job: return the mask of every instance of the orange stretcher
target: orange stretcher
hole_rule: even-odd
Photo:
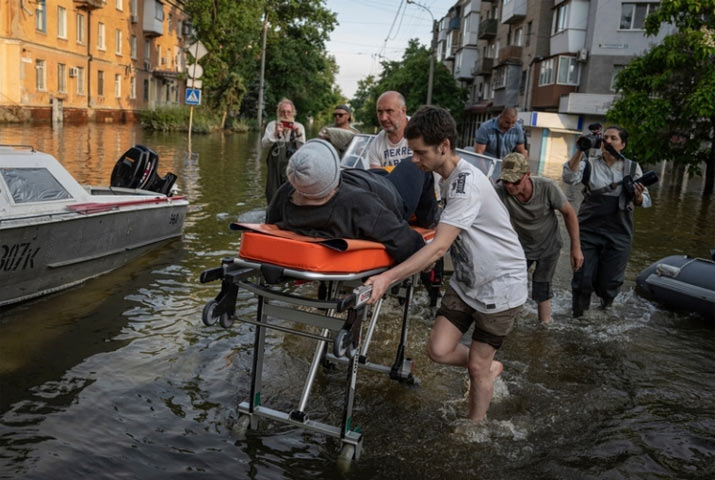
[[[391,289],[390,294],[396,296],[404,307],[401,332],[394,363],[390,366],[375,364],[368,360],[368,349],[378,321],[383,299],[371,307],[366,304],[372,288],[362,284],[365,279],[387,269],[394,263],[382,244],[368,241],[336,238],[330,239],[312,238],[281,230],[274,225],[241,223],[231,225],[231,229],[243,231],[238,257],[222,259],[221,266],[201,273],[201,283],[222,280],[221,292],[203,308],[202,320],[208,327],[217,323],[227,329],[235,320],[256,325],[249,401],[239,404],[239,419],[234,430],[241,435],[258,426],[258,418],[262,417],[323,433],[340,439],[342,446],[338,461],[348,463],[359,458],[362,447],[362,433],[353,421],[352,412],[358,368],[384,373],[392,379],[409,384],[419,383],[412,373],[412,360],[405,356],[408,325],[408,314],[416,277],[400,282]],[[267,328],[317,340],[317,345],[298,404],[291,412],[278,411],[261,403],[265,338]],[[307,404],[313,382],[320,366],[334,367],[335,362],[348,364],[343,415],[340,426],[332,426],[309,418]],[[253,292],[258,300],[256,319],[236,318],[235,302],[240,288]],[[301,294],[294,294],[296,282],[317,282],[318,289],[301,288]],[[429,242],[435,234],[432,230],[417,229]],[[299,326],[310,325],[317,328],[310,330]]]

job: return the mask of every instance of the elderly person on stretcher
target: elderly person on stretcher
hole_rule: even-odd
[[[423,246],[424,242],[423,236],[409,226],[408,220],[414,216],[416,225],[425,228],[433,227],[439,219],[439,211],[434,194],[433,176],[424,173],[412,162],[402,162],[389,173],[382,170],[340,169],[340,159],[334,147],[326,140],[314,139],[307,143],[291,157],[286,170],[288,181],[279,188],[269,205],[266,216],[266,223],[275,224],[280,228],[313,237],[364,239],[382,243],[392,258],[399,264]]]

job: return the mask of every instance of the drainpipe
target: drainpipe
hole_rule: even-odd
[[[91,41],[91,10],[87,9],[87,67],[86,82],[87,104],[87,109],[88,121],[89,117],[91,105],[91,67],[92,57],[90,49]]]
[[[542,56],[535,56],[530,62],[527,71],[527,82],[524,99],[524,105],[522,111],[529,111],[531,97],[533,68],[534,63],[542,61],[545,58]]]

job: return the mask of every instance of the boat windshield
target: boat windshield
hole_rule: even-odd
[[[73,198],[69,193],[46,168],[1,168],[0,173],[7,186],[15,204],[52,201]]]

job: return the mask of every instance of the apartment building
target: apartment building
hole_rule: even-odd
[[[504,107],[516,107],[520,110],[519,119],[525,127],[531,159],[565,158],[573,148],[574,141],[589,123],[602,120],[615,97],[614,84],[615,76],[633,57],[644,52],[673,31],[667,26],[655,37],[645,37],[643,27],[645,18],[659,3],[645,0],[487,0],[468,2],[463,0],[456,3],[440,22],[439,40],[450,40],[442,31],[442,27],[452,25],[453,19],[464,11],[464,3],[470,3],[471,12],[477,11],[477,53],[472,69],[472,79],[467,79],[455,69],[456,52],[448,66],[452,67],[455,78],[470,88],[470,96],[460,134],[461,146],[471,146],[474,132],[482,122],[497,115]],[[447,48],[437,56],[445,62],[450,60]]]
[[[191,31],[182,0],[9,0],[0,10],[0,120],[69,121],[133,121],[138,111],[163,104],[178,104],[186,86],[182,78],[186,63],[183,47],[188,42]]]

